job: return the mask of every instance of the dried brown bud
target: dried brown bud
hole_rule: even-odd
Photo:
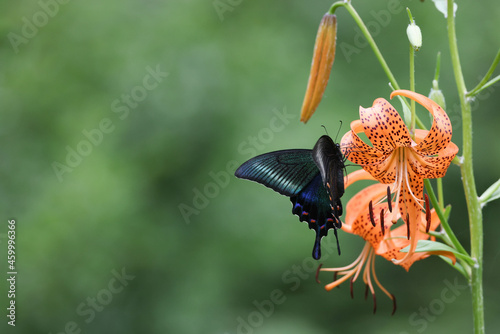
[[[309,79],[301,113],[301,121],[306,123],[319,105],[328,82],[335,55],[336,35],[336,16],[328,13],[323,16],[317,34]]]

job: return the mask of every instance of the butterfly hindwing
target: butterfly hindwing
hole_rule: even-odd
[[[329,229],[334,228],[335,221],[332,212],[328,193],[322,184],[322,179],[320,174],[318,173],[315,177],[300,193],[295,196],[290,197],[293,207],[292,212],[298,216],[300,220],[308,223],[310,229],[316,230],[316,237],[312,253],[314,259],[319,259],[321,256],[320,242],[323,237],[327,235]]]

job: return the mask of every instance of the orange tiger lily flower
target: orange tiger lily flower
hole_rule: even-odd
[[[392,215],[390,211],[395,203],[382,202],[387,196],[387,185],[379,183],[367,187],[356,194],[348,203],[346,207],[346,216],[342,229],[346,232],[361,236],[367,242],[359,256],[351,265],[339,268],[324,268],[320,270],[334,272],[336,277],[341,274],[342,277],[325,286],[326,290],[331,290],[350,278],[352,295],[352,285],[363,269],[363,280],[367,288],[372,294],[374,302],[374,313],[376,309],[376,301],[373,281],[394,303],[393,314],[396,308],[396,301],[394,296],[383,287],[376,276],[375,267],[376,254],[390,261],[408,256],[400,250],[409,246],[411,242],[406,238],[407,228],[404,224],[397,227],[387,218]],[[439,225],[440,221],[435,211],[431,209],[428,222],[422,214],[417,226],[416,240],[428,240],[430,235],[424,231],[435,231]],[[443,255],[448,257],[455,263],[455,256],[449,252],[419,252],[412,254],[405,262],[397,263],[408,271],[413,263],[433,255]],[[346,187],[359,180],[374,178],[364,170],[359,170],[348,175],[346,179]]]
[[[382,183],[390,185],[390,192],[395,199],[395,209],[388,218],[395,223],[400,216],[407,225],[407,237],[410,241],[410,250],[404,257],[393,260],[398,264],[412,258],[418,240],[417,236],[418,224],[422,219],[423,203],[423,178],[439,178],[444,176],[448,167],[458,151],[458,147],[451,142],[452,130],[450,121],[444,110],[435,102],[423,95],[405,90],[396,90],[390,96],[402,95],[414,100],[426,108],[433,116],[433,123],[430,130],[416,130],[414,139],[410,136],[410,132],[397,112],[385,99],[381,98],[376,99],[371,108],[360,107],[360,120],[356,120],[351,123],[351,131],[345,134],[341,141],[344,155],[352,162],[360,165],[377,180]],[[370,146],[361,140],[357,134],[363,131],[374,147]]]

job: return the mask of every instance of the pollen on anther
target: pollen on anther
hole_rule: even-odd
[[[373,209],[372,201],[370,201],[369,204],[369,215],[372,226],[375,227],[376,225],[375,220],[374,222]]]
[[[431,222],[431,214],[429,202],[429,198],[427,194],[424,194],[425,203],[426,219],[426,233],[428,233],[430,228]]]
[[[410,237],[410,227],[409,214],[407,213],[406,217],[407,233],[407,238],[409,241]]]
[[[380,220],[382,235],[386,234],[385,233],[384,215],[384,210],[382,209],[380,213]]]
[[[392,200],[390,186],[388,186],[387,189],[387,200],[389,212],[393,213],[392,212]]]
[[[391,315],[391,316],[395,314],[397,308],[396,299],[394,295],[392,294],[391,294],[393,302],[393,311]]]

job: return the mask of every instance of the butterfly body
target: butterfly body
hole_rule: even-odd
[[[321,257],[320,240],[327,235],[329,229],[333,229],[337,237],[336,229],[341,228],[342,205],[340,199],[344,192],[344,158],[339,147],[329,136],[323,135],[317,142],[312,150],[304,149],[297,149],[277,151],[260,155],[249,160],[241,165],[235,172],[236,177],[255,181],[272,189],[283,195],[288,196],[293,204],[292,213],[297,215],[300,221],[307,222],[310,229],[316,230],[316,237],[313,249],[313,258],[317,259]],[[340,255],[340,247],[338,249]]]

